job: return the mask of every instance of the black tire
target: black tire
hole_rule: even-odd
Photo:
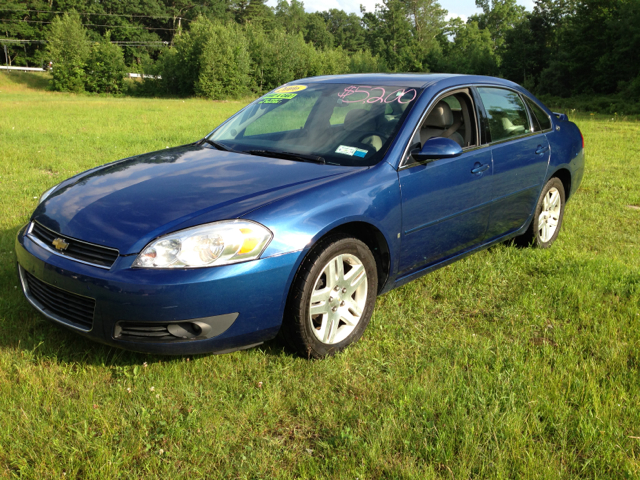
[[[307,256],[300,266],[289,293],[281,333],[287,343],[304,357],[311,358],[321,358],[336,354],[358,340],[366,328],[374,310],[378,285],[376,260],[367,245],[355,238],[340,235],[329,237],[320,241]],[[366,294],[360,293],[364,307],[357,323],[351,332],[342,340],[337,343],[324,343],[315,335],[321,330],[315,325],[310,315],[311,297],[317,282],[322,282],[323,272],[330,262],[340,255],[355,256],[364,267],[366,278]],[[337,329],[347,325],[340,320]]]
[[[543,188],[537,203],[533,218],[526,232],[520,236],[514,238],[517,245],[524,246],[531,246],[537,248],[549,248],[557,238],[561,229],[565,207],[565,191],[562,181],[556,177],[552,177]],[[560,197],[560,208],[557,217],[557,226],[552,236],[547,239],[543,238],[541,229],[545,226],[541,222],[541,215],[543,211],[545,199],[553,189],[557,190]]]

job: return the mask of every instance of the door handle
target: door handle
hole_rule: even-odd
[[[548,151],[549,147],[547,146],[544,147],[539,145],[536,151],[535,152],[536,155],[541,155]]]
[[[472,174],[478,175],[484,172],[490,168],[490,165],[488,164],[482,165],[476,164],[476,165],[471,171]]]

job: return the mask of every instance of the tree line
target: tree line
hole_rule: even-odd
[[[196,95],[217,99],[260,93],[291,80],[306,76],[355,72],[446,72],[501,76],[518,82],[536,93],[566,97],[581,95],[615,95],[637,102],[640,97],[640,0],[535,0],[532,12],[528,12],[514,0],[475,0],[481,12],[464,21],[459,18],[447,20],[447,13],[436,0],[384,0],[371,12],[361,6],[361,16],[335,9],[308,14],[300,0],[280,0],[273,9],[262,0],[202,0],[197,3],[190,0],[31,0],[19,2],[0,0],[0,43],[7,47],[5,61],[18,65],[37,65],[53,60],[53,87],[60,90],[120,92],[124,87],[121,73],[127,70],[147,73],[163,78],[145,82],[138,88],[151,94]]]

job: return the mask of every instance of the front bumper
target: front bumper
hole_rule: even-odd
[[[23,288],[30,303],[51,320],[90,338],[106,344],[140,352],[183,355],[234,350],[264,342],[275,337],[281,325],[288,291],[302,254],[297,252],[234,265],[199,269],[169,270],[132,269],[131,265],[137,256],[121,256],[109,270],[87,265],[54,254],[30,239],[22,228],[16,239],[16,251]],[[26,279],[29,275],[55,293],[60,292],[95,300],[92,323],[87,326],[77,325],[43,306],[30,292]],[[209,334],[178,340],[121,338],[122,325],[131,325],[184,324],[210,325]]]

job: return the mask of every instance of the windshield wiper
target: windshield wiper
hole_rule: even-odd
[[[277,158],[280,158],[298,161],[309,162],[321,164],[325,164],[326,163],[324,158],[320,156],[303,154],[289,152],[285,152],[266,150],[251,150],[246,153],[253,155]]]
[[[211,145],[217,149],[220,150],[225,151],[234,152],[236,151],[218,142],[208,139],[210,138],[205,138],[201,141]]]

